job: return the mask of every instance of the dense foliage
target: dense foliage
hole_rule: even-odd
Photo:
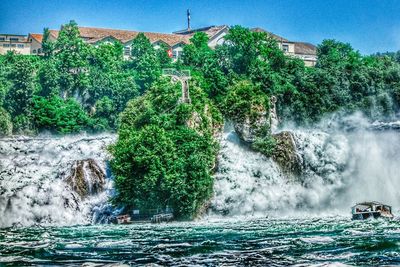
[[[197,212],[211,195],[213,182],[211,175],[217,151],[217,143],[212,137],[222,124],[222,117],[195,82],[191,83],[192,104],[183,103],[179,101],[181,91],[180,84],[172,84],[167,80],[163,80],[156,83],[141,97],[130,101],[126,109],[121,115],[121,124],[118,141],[111,149],[114,156],[112,163],[118,193],[114,201],[132,208],[138,208],[143,210],[164,208],[168,206],[174,209],[175,214],[180,217],[189,218]]]
[[[71,98],[64,100],[57,96],[55,96],[48,98],[38,96],[33,99],[32,116],[38,128],[61,133],[66,133],[79,132],[85,127],[90,124],[90,119],[77,101]]]
[[[74,21],[62,26],[57,39],[52,38],[48,30],[44,30],[43,47],[44,56],[25,56],[9,53],[0,57],[0,103],[11,116],[14,127],[14,133],[29,134],[45,130],[57,133],[69,133],[83,131],[93,131],[116,130],[118,123],[118,115],[125,107],[127,102],[145,91],[144,86],[148,86],[161,73],[159,56],[152,47],[148,39],[141,35],[135,40],[131,50],[135,51],[144,45],[153,49],[146,51],[139,57],[134,56],[126,62],[123,58],[123,46],[119,43],[102,43],[96,46],[92,46],[84,42],[79,36],[79,29]],[[157,71],[148,71],[154,69],[151,65],[143,68],[142,64],[148,58],[155,58],[155,63],[158,67]],[[163,57],[163,64],[169,64]]]
[[[184,63],[201,73],[206,80],[205,89],[222,110],[226,102],[226,96],[231,97],[229,91],[242,81],[251,82],[261,90],[260,97],[262,98],[274,95],[278,98],[278,115],[282,121],[291,121],[300,124],[308,124],[316,122],[326,114],[339,111],[344,112],[352,112],[360,110],[373,119],[379,119],[391,117],[398,111],[399,103],[400,64],[396,62],[396,58],[383,55],[377,56],[363,56],[349,45],[333,40],[325,40],[318,48],[318,63],[314,68],[306,67],[300,59],[284,55],[273,38],[262,32],[252,32],[239,26],[231,28],[229,32],[225,37],[226,43],[213,50],[206,47],[207,37],[201,34],[195,35],[196,42],[185,47]],[[225,115],[235,117],[248,112],[248,106],[244,105],[240,111],[225,109]]]
[[[6,136],[11,134],[12,132],[12,127],[11,116],[2,108],[0,108],[0,136]]]
[[[144,34],[140,34],[133,40],[130,57],[124,60],[122,43],[102,43],[92,46],[84,42],[79,36],[79,29],[74,21],[62,27],[56,40],[45,28],[43,42],[43,56],[23,56],[9,53],[0,57],[0,136],[13,133],[33,134],[44,130],[59,133],[71,133],[83,131],[101,131],[118,130],[119,136],[117,143],[110,149],[113,155],[112,168],[115,175],[116,194],[114,204],[134,208],[147,209],[173,207],[177,216],[189,218],[198,212],[212,193],[212,172],[218,147],[215,137],[223,122],[223,117],[236,122],[257,121],[260,114],[268,114],[270,96],[276,96],[279,119],[285,122],[289,121],[302,125],[318,122],[325,114],[336,112],[350,113],[359,110],[372,119],[389,119],[398,112],[400,101],[400,73],[399,52],[364,56],[347,44],[332,40],[325,40],[318,47],[318,61],[316,67],[306,67],[302,60],[284,54],[275,39],[265,32],[254,32],[239,26],[232,27],[225,37],[225,43],[212,50],[208,45],[208,35],[200,32],[193,36],[190,44],[184,47],[182,58],[174,63],[168,56],[166,45],[156,50]],[[191,69],[190,92],[192,103],[180,102],[181,91],[180,84],[171,83],[170,79],[161,77],[162,68]],[[257,137],[251,147],[267,155],[272,155],[275,143],[267,124],[257,132]]]

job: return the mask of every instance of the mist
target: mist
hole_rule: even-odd
[[[398,162],[400,151],[400,135],[398,131],[399,122],[370,122],[357,112],[350,116],[331,115],[312,128],[301,128],[290,125],[280,128],[292,133],[295,141],[297,153],[301,159],[302,173],[294,177],[286,174],[273,160],[249,149],[246,145],[242,143],[231,127],[226,127],[221,144],[221,149],[218,160],[219,166],[215,176],[214,197],[212,201],[212,215],[246,216],[250,215],[259,216],[304,214],[323,215],[349,215],[351,206],[361,201],[379,201],[393,206],[394,211],[400,210],[400,195],[397,189],[400,187],[400,166]]]

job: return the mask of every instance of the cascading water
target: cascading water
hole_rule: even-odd
[[[400,153],[400,135],[397,131],[399,123],[382,123],[368,124],[365,120],[352,118],[351,123],[351,129],[343,123],[332,123],[321,125],[316,129],[311,130],[299,129],[288,129],[293,133],[298,155],[301,159],[302,174],[294,178],[287,176],[273,160],[249,149],[247,145],[242,143],[232,128],[227,128],[222,139],[218,170],[215,176],[214,195],[211,206],[212,214],[247,215],[264,216],[278,214],[308,213],[325,214],[349,213],[350,206],[357,202],[368,200],[380,201],[400,207],[400,166],[397,161]]]
[[[301,160],[302,174],[295,177],[289,177],[276,162],[250,149],[246,144],[242,143],[232,128],[227,127],[221,142],[221,148],[215,180],[214,195],[211,205],[211,214],[228,215],[251,215],[262,216],[278,214],[292,214],[303,210],[307,213],[348,213],[350,206],[359,201],[374,200],[385,202],[396,207],[400,207],[400,194],[397,189],[400,185],[400,169],[397,158],[400,152],[400,135],[398,122],[369,124],[358,118],[356,121],[325,124],[312,130],[302,129],[291,129],[298,155]],[[106,163],[108,156],[105,148],[115,140],[116,135],[102,135],[100,136],[73,136],[58,138],[10,138],[0,139],[0,227],[6,227],[14,224],[31,225],[37,223],[43,224],[66,225],[105,221],[103,214],[112,212],[108,203],[112,185],[107,173]]]
[[[101,220],[97,211],[106,209],[112,184],[111,180],[96,181],[95,173],[107,174],[106,163],[108,156],[105,148],[115,140],[115,135],[108,135],[90,136],[81,135],[58,138],[54,137],[34,138],[21,137],[0,139],[0,227],[6,227],[16,224],[27,226],[38,223],[43,224],[67,225],[74,224],[90,223],[94,220]],[[102,186],[102,190],[98,189],[94,192],[93,185]],[[80,172],[82,180],[78,180],[77,175],[72,172]],[[82,168],[74,168],[78,163]]]

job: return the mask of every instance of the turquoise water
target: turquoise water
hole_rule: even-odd
[[[37,227],[0,229],[0,265],[14,266],[47,265],[57,265],[77,266],[92,263],[122,263],[133,265],[157,264],[171,266],[186,266],[190,265],[205,266],[227,265],[232,266],[263,266],[268,265],[281,266],[290,265],[307,266],[311,264],[336,264],[359,265],[400,265],[400,222],[376,220],[364,221],[352,221],[346,218],[335,218],[296,219],[230,220],[193,222],[180,222],[168,224],[98,225],[63,227]]]

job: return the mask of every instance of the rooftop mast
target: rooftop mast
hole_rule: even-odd
[[[191,10],[187,9],[187,31],[190,31],[190,11]]]

